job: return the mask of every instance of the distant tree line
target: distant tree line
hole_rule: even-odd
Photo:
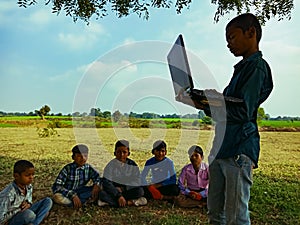
[[[90,116],[103,118],[107,119],[111,119],[116,122],[124,118],[148,119],[154,119],[175,118],[198,119],[207,119],[205,113],[201,110],[196,114],[188,114],[182,115],[174,113],[172,114],[165,114],[161,115],[156,113],[149,112],[137,113],[133,112],[127,113],[122,113],[118,110],[114,111],[116,112],[104,111],[102,112],[100,108],[91,108],[89,113],[85,112],[75,112],[67,114],[57,113],[50,113],[51,109],[47,104],[39,109],[28,113],[24,112],[6,112],[0,111],[0,117],[7,116],[40,116],[42,120],[47,116],[58,116],[81,117],[85,117]],[[296,121],[300,121],[300,117],[279,116],[275,118],[271,118],[269,114],[266,114],[263,108],[258,108],[258,120],[269,120]]]
[[[197,114],[190,114],[180,115],[175,113],[171,114],[165,114],[161,115],[156,113],[148,112],[138,113],[132,112],[123,114],[118,110],[112,113],[109,111],[103,111],[103,112],[98,108],[91,108],[90,112],[89,113],[85,112],[76,112],[67,114],[59,113],[49,113],[50,111],[50,106],[49,108],[44,106],[41,109],[29,112],[30,113],[22,112],[8,112],[0,111],[0,117],[9,116],[39,116],[43,119],[46,116],[55,116],[84,117],[91,116],[103,118],[113,118],[117,121],[119,120],[118,118],[126,117],[129,118],[148,119],[171,118],[179,118],[198,119],[202,119],[205,115],[203,111],[199,111],[199,113]]]

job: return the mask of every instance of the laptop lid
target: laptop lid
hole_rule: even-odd
[[[169,52],[167,56],[167,59],[172,80],[175,93],[176,97],[178,95],[180,91],[184,91],[188,93],[192,91],[194,87],[187,56],[182,35],[180,34],[177,38],[175,42]]]

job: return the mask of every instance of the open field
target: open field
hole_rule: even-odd
[[[207,126],[203,121],[198,119],[176,118],[141,119],[131,118],[132,119],[124,118],[118,122],[112,122],[111,118],[91,117],[88,116],[84,117],[60,116],[45,116],[46,120],[41,120],[40,116],[2,116],[0,119],[0,127],[45,127],[50,126],[56,128],[70,128],[74,127],[91,128],[105,128],[122,127],[143,128],[174,128],[197,129],[201,126],[201,130]],[[295,121],[285,120],[263,120],[259,122],[259,126],[261,130],[276,131],[300,131],[300,121],[296,120]]]
[[[69,129],[65,128],[57,129],[58,135],[40,139],[35,128],[0,128],[0,156],[0,190],[12,180],[12,166],[17,159],[26,159],[35,163],[36,171],[34,186],[34,200],[47,196],[51,196],[50,188],[56,176],[63,165],[71,162],[71,147],[77,143],[87,143],[90,148],[90,156],[88,161],[98,169],[101,173],[107,162],[113,158],[113,146],[117,139],[127,138],[131,145],[131,158],[135,160],[141,169],[146,159],[151,158],[151,149],[153,141],[157,139],[164,139],[168,145],[168,156],[174,160],[176,170],[179,174],[181,167],[188,163],[187,148],[193,144],[199,144],[206,150],[205,155],[207,156],[213,132],[208,130],[166,129],[132,129],[128,128],[102,129],[83,128]],[[300,132],[261,132],[261,154],[258,169],[254,170],[254,184],[252,188],[250,205],[252,224],[257,225],[273,224],[278,225],[295,225],[300,224]],[[158,225],[167,224],[182,225],[207,224],[206,208],[196,209],[182,209],[165,202],[151,202],[146,206],[138,208],[130,207],[121,209],[101,208],[94,206],[90,206],[80,211],[74,211],[70,209],[54,205],[52,212],[44,224],[54,225],[59,224],[77,224],[96,225],[105,224],[116,225],[127,224],[134,225],[151,224]]]

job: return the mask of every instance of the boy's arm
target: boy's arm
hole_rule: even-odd
[[[22,210],[19,208],[21,207],[16,207],[12,206],[11,201],[9,196],[0,196],[0,224],[4,224],[17,213]]]
[[[188,195],[190,191],[185,185],[184,182],[185,184],[186,176],[186,172],[185,167],[184,167],[181,172],[178,179],[178,186],[180,190],[181,193],[185,195]]]
[[[100,174],[91,166],[89,166],[89,173],[91,178],[93,182],[94,187],[93,185],[92,196],[93,200],[97,200],[98,198],[99,193],[101,189],[102,181],[101,177],[100,179]]]
[[[167,162],[166,169],[168,171],[169,175],[169,177],[162,182],[160,183],[164,186],[165,185],[176,184],[176,173],[175,168],[173,162],[169,159],[169,160],[165,162]]]
[[[65,187],[67,184],[68,171],[65,166],[60,172],[56,179],[54,185],[53,183],[52,189],[53,193],[60,193],[69,198],[70,199],[71,199],[77,194],[72,190],[70,190]]]
[[[103,189],[108,193],[112,195],[116,198],[122,197],[121,196],[121,194],[118,189],[114,186],[113,181],[113,174],[112,170],[113,168],[113,164],[111,164],[115,161],[110,161],[106,166],[104,169],[102,183]]]
[[[94,185],[98,185],[100,188],[102,181],[102,180],[100,176],[100,175],[97,170],[96,170],[91,166],[89,166],[89,171],[90,177],[92,180]]]
[[[107,193],[112,195],[113,196],[117,199],[122,196],[122,193],[114,186],[113,182],[105,178],[103,178],[103,188]]]
[[[150,169],[150,164],[149,166],[147,162],[146,162],[144,167],[141,173],[141,182],[142,186],[144,186],[148,185],[148,183],[146,179],[146,178],[148,174]]]
[[[129,189],[134,188],[140,186],[141,186],[141,174],[138,165],[133,161],[129,164],[125,166],[129,167],[127,168],[130,172],[130,176],[128,178],[131,180],[128,180],[126,185],[126,190],[131,190]]]
[[[32,200],[33,191],[33,187],[31,184],[27,186],[27,190],[26,201],[32,205],[33,201]]]

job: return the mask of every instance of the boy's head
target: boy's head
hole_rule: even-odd
[[[88,146],[87,146],[83,144],[77,144],[79,145],[75,145],[72,149],[72,158],[77,165],[78,166],[80,167],[84,165],[86,162],[88,158],[88,153],[89,151]]]
[[[232,53],[236,56],[242,56],[245,58],[258,50],[258,45],[261,39],[262,35],[262,29],[260,24],[256,16],[250,13],[244,13],[234,18],[227,24],[226,29],[226,39],[228,43],[227,47],[229,48]]]
[[[13,173],[14,178],[16,183],[21,186],[28,185],[32,183],[34,178],[34,165],[30,162],[26,160],[19,160],[14,164]]]
[[[158,140],[154,142],[152,150],[152,155],[153,153],[157,161],[160,161],[164,159],[167,153],[167,147],[166,143],[162,140]]]
[[[201,161],[202,163],[203,157],[203,151],[201,147],[197,145],[194,145],[190,147],[188,151],[188,154],[190,158],[191,163],[196,166],[200,165]]]
[[[118,140],[115,145],[114,155],[116,156],[116,159],[120,161],[125,163],[127,158],[130,154],[129,146],[129,142],[126,140]]]

